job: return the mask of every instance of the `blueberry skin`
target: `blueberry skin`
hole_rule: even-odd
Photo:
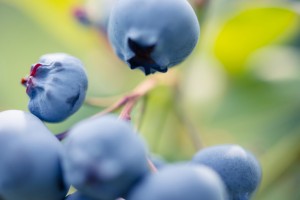
[[[64,198],[67,193],[69,187],[64,182],[61,163],[63,147],[59,142],[47,129],[39,119],[28,113],[13,110],[11,111],[5,111],[0,113],[0,195],[3,200],[60,200]]]
[[[112,45],[114,50],[119,57],[129,65],[131,69],[139,68],[147,75],[157,72],[167,72],[169,68],[183,61],[193,50],[197,43],[200,32],[199,24],[195,13],[187,0],[122,0],[117,2],[112,11],[110,17],[108,31],[109,40]]]
[[[44,134],[53,136],[53,135],[40,119],[38,118],[34,115],[30,113],[19,110],[8,110],[0,112],[0,135],[1,133],[10,134]]]
[[[61,53],[54,53],[52,54],[46,54],[39,59],[38,63],[32,66],[30,74],[27,78],[22,79],[22,83],[26,86],[26,91],[30,99],[28,106],[30,112],[42,120],[48,122],[61,122],[73,114],[80,108],[84,101],[88,84],[87,75],[80,60],[67,54]]]
[[[113,115],[109,115],[101,117],[87,120],[81,122],[71,129],[65,141],[64,172],[67,182],[71,184],[83,194],[93,198],[104,200],[113,200],[119,197],[125,196],[132,186],[137,183],[139,179],[150,171],[148,165],[146,157],[147,152],[143,142],[135,132],[133,128],[129,123],[119,119]]]
[[[241,147],[237,145],[220,145],[216,146],[209,147],[199,151],[193,158],[192,162],[195,163],[208,166],[215,170],[222,178],[228,190],[230,196],[230,200],[249,200],[251,196],[255,191],[260,183],[262,174],[260,165],[256,158],[252,154]]]
[[[148,176],[138,185],[131,192],[126,200],[226,200],[227,196],[225,187],[220,177],[214,171],[209,168],[205,166],[196,166],[190,165],[177,164],[173,165],[169,165],[165,167],[158,172],[154,174]]]

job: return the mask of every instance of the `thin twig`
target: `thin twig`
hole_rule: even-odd
[[[113,104],[116,100],[121,98],[121,96],[119,95],[115,96],[107,97],[89,97],[86,99],[84,103],[89,106],[102,107],[107,107]]]
[[[154,78],[156,77],[152,77],[148,79],[147,79],[139,85],[129,94],[122,98],[111,106],[93,116],[92,117],[92,118],[102,116],[109,113],[113,112],[124,106],[124,108],[121,113],[120,118],[124,118],[125,120],[129,120],[131,119],[130,115],[133,108],[135,106],[139,99],[145,95],[155,87],[158,83],[158,79]]]
[[[151,160],[148,158],[147,157],[148,164],[151,171],[151,172],[156,173],[158,170]]]
[[[124,120],[129,121],[131,120],[131,113],[135,105],[136,105],[139,98],[140,97],[135,97],[137,98],[133,98],[131,101],[127,102],[120,114],[119,117],[119,118]]]
[[[105,115],[106,114],[113,112],[125,105],[130,101],[135,98],[136,98],[136,94],[130,94],[132,95],[128,95],[119,100],[111,106],[105,109],[99,113],[96,114],[91,117],[92,118],[93,118]]]

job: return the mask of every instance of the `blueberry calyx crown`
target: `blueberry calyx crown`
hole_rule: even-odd
[[[161,66],[156,63],[151,57],[151,53],[152,53],[156,45],[155,44],[147,46],[141,45],[130,38],[129,37],[128,42],[129,47],[135,54],[135,56],[126,61],[129,63],[131,69],[142,68],[146,76],[147,75],[148,75],[155,72],[156,71],[164,73],[168,71],[168,68],[161,68]]]
[[[30,77],[35,76],[36,73],[38,68],[43,65],[39,63],[36,64],[32,65],[32,68],[29,76],[27,77],[22,78],[21,81],[22,85],[26,86],[28,82],[30,79]]]
[[[32,78],[33,77],[36,75],[38,68],[42,66],[42,64],[41,63],[37,63],[33,65],[32,64],[31,72],[30,70],[30,75],[27,77],[23,77],[21,80],[21,84],[25,86],[26,88],[26,92],[27,94],[29,90],[29,86],[30,87],[33,85]]]

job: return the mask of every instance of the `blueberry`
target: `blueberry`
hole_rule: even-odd
[[[194,12],[188,1],[184,0],[123,0],[117,2],[112,10],[109,21],[108,34],[110,41],[117,55],[133,69],[139,68],[147,75],[157,72],[167,72],[169,68],[183,61],[192,51],[196,45],[200,32],[198,21]]]
[[[194,163],[206,165],[210,167],[216,171],[222,178],[226,185],[230,196],[230,200],[249,200],[251,196],[257,188],[261,180],[261,168],[259,163],[255,157],[249,152],[237,145],[221,145],[209,147],[199,151],[194,157],[192,161]]]
[[[6,110],[8,111],[4,111],[0,112],[0,133],[13,134],[17,134],[15,133],[22,134],[42,134],[53,135],[47,128],[41,120],[32,114],[19,110]]]
[[[197,166],[189,165],[177,164],[175,165],[170,165],[163,168],[157,173],[148,176],[130,192],[129,197],[125,200],[226,200],[227,196],[225,187],[220,177],[214,171],[209,168],[205,166]]]
[[[70,131],[65,141],[64,171],[67,182],[71,184],[83,194],[93,198],[104,200],[113,200],[119,197],[125,196],[127,192],[134,184],[138,182],[140,178],[150,171],[148,165],[146,157],[147,152],[143,142],[138,136],[130,124],[113,115],[106,116],[85,120],[74,126]]]
[[[81,62],[76,58],[67,54],[61,53],[56,53],[52,54],[47,54],[41,57],[38,63],[33,65],[30,71],[30,75],[26,78],[22,78],[22,82],[26,87],[26,92],[30,98],[28,106],[31,113],[32,113],[42,120],[48,122],[61,122],[77,111],[81,106],[85,98],[88,84],[86,73]]]
[[[11,110],[13,111],[5,111],[0,113],[0,196],[5,200],[62,200],[67,193],[69,187],[65,184],[62,173],[62,168],[61,163],[63,147],[55,137],[48,130],[39,119],[32,115],[21,111]]]

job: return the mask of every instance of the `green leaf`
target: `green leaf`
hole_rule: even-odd
[[[261,7],[259,8],[253,8],[244,10],[228,20],[220,30],[217,36],[214,46],[214,52],[216,56],[222,63],[229,72],[234,74],[242,72],[249,55],[259,48],[285,38],[289,34],[296,30],[298,23],[298,17],[297,13],[289,9],[280,7]]]

